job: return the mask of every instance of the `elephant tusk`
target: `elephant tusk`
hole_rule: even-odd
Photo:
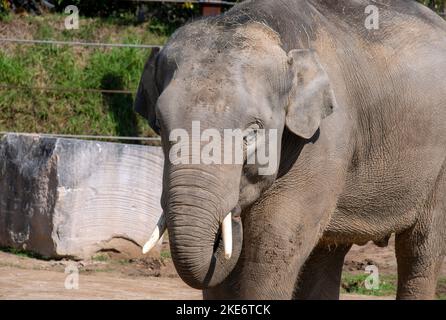
[[[166,218],[164,212],[163,212],[151,236],[148,241],[144,246],[143,249],[143,254],[146,254],[152,250],[160,239],[162,235],[163,235],[167,228]]]
[[[231,258],[232,254],[233,241],[232,236],[232,213],[230,212],[224,219],[222,225],[222,236],[224,247],[224,251],[225,257],[228,261]]]

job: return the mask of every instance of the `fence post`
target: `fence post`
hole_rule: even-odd
[[[200,4],[201,6],[201,12],[202,16],[213,16],[221,14],[222,10],[222,5],[217,3],[206,3],[204,2]]]

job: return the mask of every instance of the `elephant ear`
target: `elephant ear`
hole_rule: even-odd
[[[156,103],[159,97],[159,91],[156,84],[156,62],[160,49],[155,47],[151,52],[149,59],[145,65],[143,73],[140,81],[138,90],[136,96],[134,106],[135,111],[141,115],[148,120],[150,126],[159,134],[159,129],[157,126],[155,108]]]
[[[328,76],[319,62],[317,55],[313,50],[291,50],[288,54],[288,60],[292,73],[292,84],[289,97],[289,103],[286,112],[286,125],[288,129],[297,135],[306,139],[310,139],[316,132],[320,126],[322,120],[333,112],[336,103]]]

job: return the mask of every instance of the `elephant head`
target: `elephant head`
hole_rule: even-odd
[[[310,50],[298,50],[284,51],[278,35],[266,26],[256,23],[240,26],[219,25],[207,20],[192,23],[178,30],[161,51],[153,51],[145,67],[135,102],[137,112],[146,117],[154,130],[160,134],[165,158],[163,190],[161,202],[164,212],[147,248],[157,241],[164,228],[168,230],[174,264],[180,276],[187,284],[198,289],[210,288],[220,283],[233,269],[240,255],[243,237],[240,213],[260,198],[262,193],[272,185],[277,176],[278,166],[267,174],[259,174],[262,165],[257,161],[248,163],[247,159],[259,146],[253,142],[261,130],[276,130],[275,140],[267,143],[276,145],[269,157],[275,156],[280,162],[281,140],[285,128],[303,139],[309,139],[316,133],[323,119],[331,113],[335,104],[328,77],[318,60],[316,53]],[[223,135],[225,129],[238,129],[242,132],[244,155],[242,163],[217,163],[177,162],[171,161],[172,154],[178,152],[178,146],[172,143],[172,133],[179,131],[194,138],[194,123],[199,123],[201,130],[211,129]],[[200,141],[195,147],[201,150],[206,144]],[[194,156],[187,152],[181,156],[190,159]]]

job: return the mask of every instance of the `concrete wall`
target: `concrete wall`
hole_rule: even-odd
[[[0,142],[0,245],[30,250],[51,257],[60,257],[87,258],[99,251],[118,251],[132,257],[140,255],[141,246],[147,241],[161,213],[160,202],[162,179],[163,156],[160,147],[153,147],[68,139],[48,138],[33,136],[24,136],[11,134],[3,137]]]

